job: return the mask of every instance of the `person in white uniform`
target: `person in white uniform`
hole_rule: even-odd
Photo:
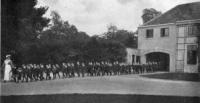
[[[11,73],[13,65],[13,64],[10,58],[11,58],[11,55],[6,55],[6,58],[3,65],[4,67],[4,82],[10,81]]]

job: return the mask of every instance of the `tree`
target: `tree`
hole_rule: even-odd
[[[117,29],[117,26],[113,25],[109,25],[111,26],[108,26],[108,30],[107,32],[103,34],[103,37],[109,40],[112,40],[117,41],[121,43],[127,47],[136,48],[137,48],[137,41],[136,32],[133,32],[135,33],[125,30],[121,29]]]
[[[71,24],[67,21],[63,21],[59,14],[57,12],[53,11],[51,15],[52,17],[52,23],[49,27],[49,19],[43,17],[43,15],[47,9],[46,7],[35,8],[36,0],[30,0],[26,1],[22,0],[2,0],[3,7],[2,14],[2,25],[6,25],[2,29],[2,43],[3,55],[7,54],[12,52],[17,55],[20,59],[18,63],[60,63],[66,61],[89,60],[97,60],[95,61],[106,60],[113,61],[115,60],[124,61],[125,55],[126,53],[124,45],[121,42],[110,39],[98,38],[94,37],[90,37],[84,32],[79,32],[75,25]],[[117,28],[114,26],[109,30],[113,33],[117,32]],[[48,27],[44,30],[43,29],[44,27]]]
[[[117,31],[118,30],[116,25],[115,25],[111,23],[111,25],[110,23],[107,27],[107,32],[103,34],[104,36],[104,38],[108,39],[112,39],[115,35],[115,34]]]
[[[122,62],[125,61],[126,53],[125,47],[120,43],[116,41],[106,39],[102,38],[98,38],[95,36],[91,37],[90,39],[84,47],[83,52],[84,52],[84,56],[83,56],[85,60],[90,61],[109,61],[111,62],[118,61]]]
[[[52,11],[51,15],[52,17],[52,25],[47,29],[41,33],[39,41],[41,48],[41,54],[43,54],[41,60],[45,62],[54,63],[60,63],[67,60],[74,60],[81,59],[83,54],[82,52],[83,46],[89,38],[89,36],[84,32],[79,32],[75,25],[67,23],[69,22],[67,21],[63,21],[59,14],[56,11]]]
[[[61,17],[56,11],[52,11],[51,13],[52,19],[53,27],[57,27],[62,26],[63,20],[62,22]]]
[[[108,28],[108,32],[114,33],[115,32],[118,30],[117,26],[111,23],[112,24],[109,24],[107,28]]]
[[[49,22],[49,19],[44,17],[43,16],[47,10],[49,8],[45,7],[35,8],[35,6],[37,3],[37,1],[35,0],[2,0],[2,26],[2,59],[4,59],[4,56],[7,54],[11,54],[16,58],[13,60],[17,60],[14,62],[22,62],[22,60],[26,59],[26,55],[30,55],[29,52],[31,45],[33,45],[37,39],[37,38],[39,34],[43,29],[43,28],[47,26]],[[19,57],[20,59],[20,60],[18,59]]]
[[[156,10],[152,8],[148,9],[144,9],[143,11],[142,20],[143,18],[143,23],[145,23],[158,16],[162,14],[161,12]]]

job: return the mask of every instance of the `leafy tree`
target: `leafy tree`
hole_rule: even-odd
[[[84,47],[83,52],[84,50],[84,54],[85,60],[92,61],[109,61],[111,62],[116,61],[116,60],[121,62],[125,60],[126,53],[125,48],[122,44],[116,41],[106,39],[102,38],[96,38],[96,36],[92,37],[90,39]]]
[[[111,39],[107,39],[99,37],[90,37],[84,32],[78,31],[75,25],[69,24],[69,21],[63,21],[59,14],[55,11],[51,12],[52,19],[52,23],[48,28],[49,19],[43,17],[43,15],[47,9],[46,7],[35,8],[36,0],[30,0],[26,1],[18,0],[19,1],[13,0],[5,0],[1,3],[3,4],[2,17],[2,25],[6,25],[2,29],[2,43],[3,55],[13,52],[15,54],[20,58],[19,62],[24,63],[60,63],[64,61],[75,61],[80,60],[89,61],[93,60],[98,61],[104,60],[105,61],[116,61],[114,60],[124,61],[126,52],[123,44],[119,41],[112,39],[115,37],[111,37]],[[111,33],[116,33],[117,29],[114,27],[109,29]],[[44,27],[48,27],[44,30],[43,29]],[[13,60],[17,60],[16,58]]]
[[[117,32],[118,29],[117,26],[111,23],[111,24],[108,25],[108,32],[115,33],[113,32]]]
[[[127,31],[128,30],[119,30],[118,31],[117,26],[113,25],[111,25],[108,27],[108,31],[107,32],[103,34],[103,36],[105,39],[117,41],[121,43],[127,47],[137,48],[137,37],[134,35],[136,35],[136,31],[135,33]]]
[[[37,3],[37,1],[35,0],[2,0],[2,19],[1,17],[2,24],[2,28],[1,32],[2,36],[2,60],[3,60],[5,55],[8,54],[12,54],[14,57],[16,61],[14,62],[22,62],[22,60],[26,59],[27,54],[28,55],[33,55],[29,53],[29,51],[34,44],[37,39],[38,34],[43,30],[43,28],[47,26],[49,21],[50,20],[44,17],[43,16],[43,15],[47,10],[49,8],[45,7],[35,8],[35,6]],[[19,59],[20,57],[20,61]]]
[[[89,36],[84,32],[79,32],[75,26],[71,24],[68,23],[68,21],[63,21],[60,16],[56,11],[54,11],[51,13],[52,19],[52,25],[47,29],[41,33],[39,41],[42,48],[41,48],[43,53],[40,54],[44,54],[42,60],[45,62],[49,62],[53,63],[57,62],[58,63],[68,60],[75,60],[82,59],[83,54],[82,51],[83,46],[89,38]]]
[[[144,9],[143,11],[142,20],[143,18],[143,23],[145,23],[158,16],[162,14],[161,12],[154,9],[155,8],[152,8],[148,9]]]

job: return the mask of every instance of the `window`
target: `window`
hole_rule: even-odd
[[[187,64],[195,64],[193,65],[197,64],[197,46],[195,45],[188,45],[187,50]]]
[[[132,55],[132,64],[135,63],[135,55]]]
[[[188,28],[188,36],[196,36],[196,35],[200,34],[200,29],[199,25],[189,25]]]
[[[136,56],[136,62],[139,63],[140,63],[140,56]]]
[[[153,29],[147,29],[146,32],[146,38],[153,38]]]
[[[168,37],[169,35],[169,28],[161,28],[160,34],[161,32],[161,37]]]

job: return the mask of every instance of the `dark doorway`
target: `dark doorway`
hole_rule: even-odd
[[[161,71],[169,71],[169,54],[160,52],[154,52],[146,54],[146,62],[156,62],[158,64],[159,68],[156,70]]]
[[[135,55],[132,55],[132,64],[136,63],[135,62]]]
[[[136,56],[136,63],[139,63],[140,65],[141,59],[140,61],[140,56]]]

